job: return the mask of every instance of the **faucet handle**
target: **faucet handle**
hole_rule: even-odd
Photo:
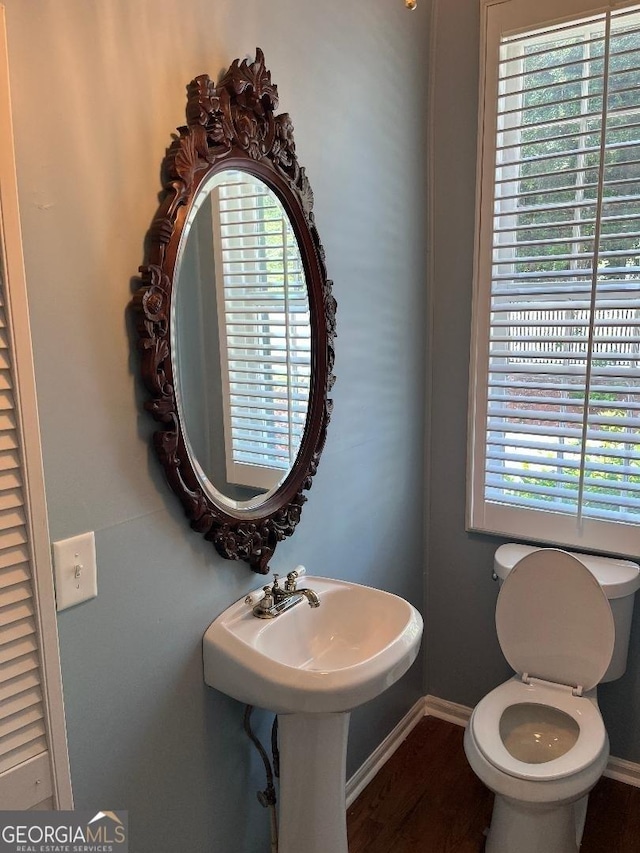
[[[288,573],[285,585],[285,589],[290,592],[295,591],[298,578],[307,572],[306,571],[305,567],[299,564],[295,569]]]
[[[292,571],[287,574],[285,585],[285,589],[290,592],[295,591],[298,576],[295,571]]]

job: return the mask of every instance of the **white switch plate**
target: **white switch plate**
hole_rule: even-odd
[[[97,596],[97,571],[94,532],[93,531],[53,543],[53,557],[55,578],[57,610],[60,611]]]

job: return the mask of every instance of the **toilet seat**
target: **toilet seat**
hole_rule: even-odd
[[[569,687],[533,679],[527,684],[516,676],[487,694],[475,708],[469,724],[477,747],[487,761],[499,770],[512,777],[534,781],[561,779],[579,772],[593,763],[609,747],[605,727],[597,706],[586,697],[576,696]],[[506,709],[516,704],[541,705],[562,711],[575,721],[579,729],[577,741],[564,755],[546,762],[537,764],[521,761],[510,754],[503,743],[500,732],[500,721]]]

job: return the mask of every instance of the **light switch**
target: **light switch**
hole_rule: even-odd
[[[94,532],[93,531],[53,543],[53,557],[55,578],[57,610],[60,611],[97,596],[97,571]]]

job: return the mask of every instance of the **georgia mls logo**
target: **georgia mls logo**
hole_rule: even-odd
[[[126,811],[100,811],[96,812],[62,811],[58,812],[0,812],[0,853],[128,853],[127,831],[128,816]]]

